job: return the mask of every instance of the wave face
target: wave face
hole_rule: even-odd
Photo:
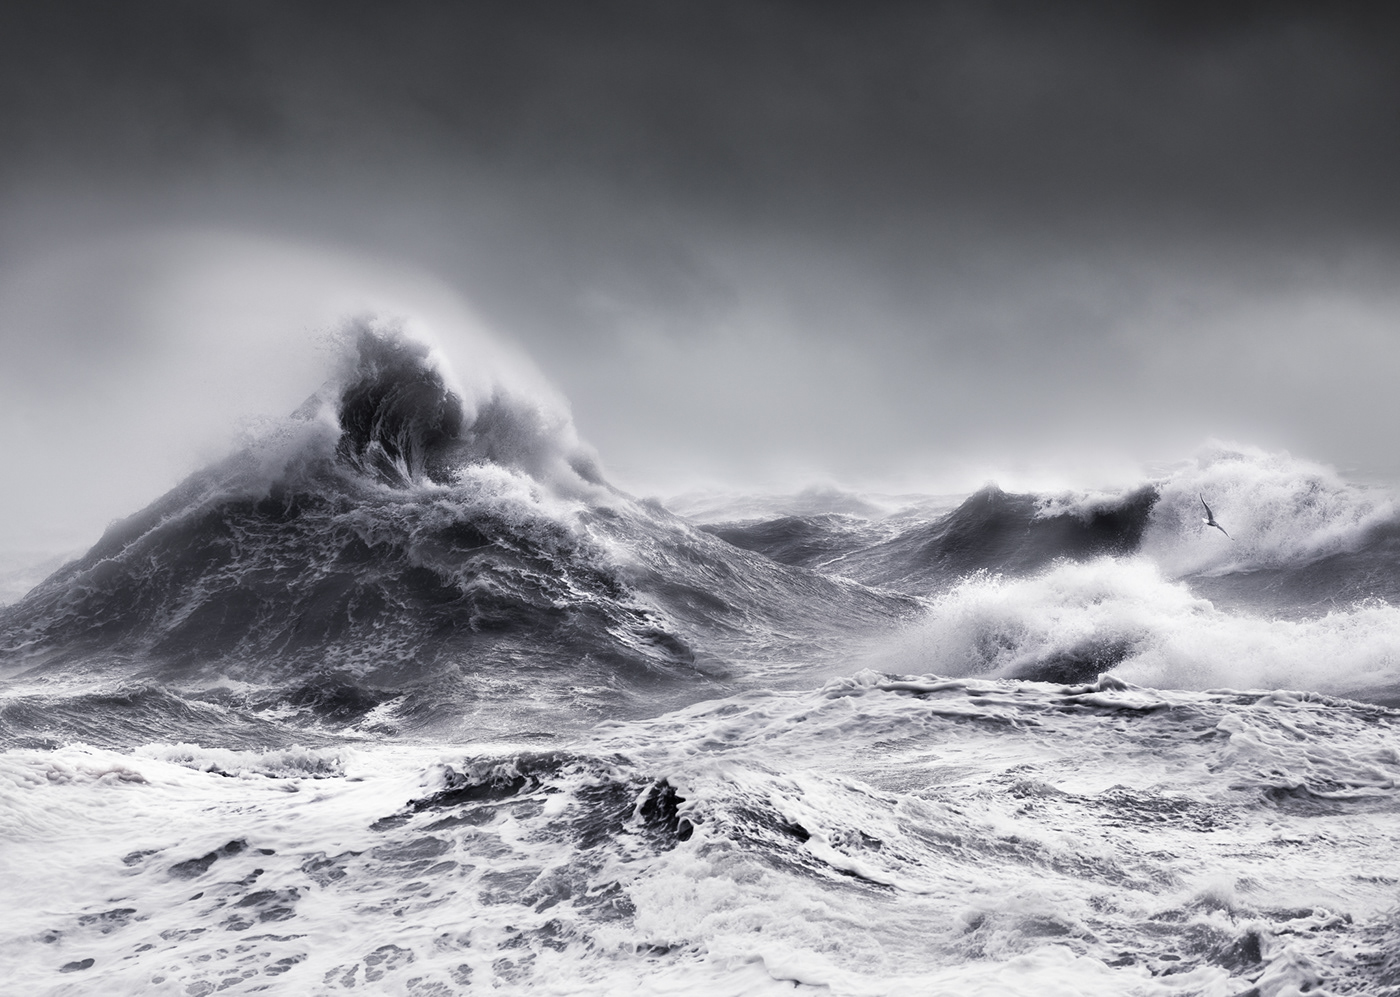
[[[356,343],[358,362],[354,380],[341,391],[337,418],[342,431],[337,452],[360,468],[376,472],[388,483],[403,484],[426,476],[438,481],[450,481],[451,467],[436,457],[444,447],[460,440],[466,421],[461,399],[448,389],[439,370],[430,363],[428,347],[405,338],[376,335],[370,328],[361,328]]]

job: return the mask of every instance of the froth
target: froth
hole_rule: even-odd
[[[468,466],[491,463],[523,472],[553,490],[578,496],[606,491],[595,454],[579,440],[565,405],[549,393],[491,371],[474,370],[465,382],[423,332],[400,319],[364,316],[349,321],[340,332],[343,355],[338,373],[305,408],[306,414],[332,414],[339,428],[338,456],[363,473],[392,485],[412,485],[426,481],[449,484]]]
[[[1220,573],[1304,564],[1331,554],[1358,550],[1376,528],[1395,520],[1397,510],[1389,494],[1347,483],[1333,469],[1281,452],[1271,453],[1252,448],[1216,443],[1205,448],[1192,463],[1178,470],[1158,485],[1159,498],[1141,548],[1173,576],[1203,572]],[[1231,539],[1204,524],[1203,496]]]
[[[1379,601],[1364,602],[1311,619],[1289,620],[1226,612],[1193,594],[1186,583],[1169,579],[1151,559],[1140,557],[1060,564],[1032,577],[1016,579],[981,574],[966,579],[933,600],[928,615],[874,655],[877,665],[899,671],[925,671],[954,676],[982,675],[1056,681],[1083,681],[1108,671],[1132,681],[1161,688],[1301,688],[1347,695],[1386,695],[1400,679],[1400,609]]]

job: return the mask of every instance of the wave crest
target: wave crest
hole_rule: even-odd
[[[451,373],[427,345],[410,337],[400,323],[359,318],[345,330],[354,355],[338,389],[333,389],[336,422],[341,430],[336,453],[344,463],[384,483],[401,487],[424,481],[449,485],[471,464],[494,464],[522,471],[556,492],[600,499],[608,490],[594,454],[580,442],[567,412],[498,384],[486,398],[472,404],[451,387]]]
[[[1357,552],[1376,540],[1378,532],[1396,523],[1397,513],[1393,499],[1382,491],[1349,483],[1330,467],[1294,457],[1286,451],[1272,453],[1246,447],[1216,443],[1207,447],[1196,460],[1167,477],[1159,486],[1160,497],[1142,548],[1171,575],[1222,574],[1270,568],[1300,567],[1333,555]],[[1233,539],[1232,543],[1203,524],[1202,495]]]
[[[353,380],[340,393],[337,415],[341,431],[337,453],[348,462],[389,482],[399,483],[427,476],[435,480],[444,480],[441,466],[429,459],[447,443],[458,438],[467,419],[461,399],[446,386],[441,373],[431,361],[428,348],[399,334],[384,334],[361,322],[356,337],[357,364]]]
[[[1400,690],[1400,609],[1378,600],[1363,601],[1312,619],[1273,619],[1224,611],[1192,591],[1186,582],[1165,577],[1159,567],[1143,557],[1124,559],[1106,557],[1082,563],[1064,562],[1031,577],[1015,578],[981,573],[965,579],[934,599],[926,617],[890,641],[874,660],[891,671],[932,671],[949,676],[988,676],[1066,683],[1090,681],[1103,672],[1156,688],[1305,689],[1387,702]]]

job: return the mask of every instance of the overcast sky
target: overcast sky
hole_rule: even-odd
[[[1400,411],[1400,31],[1367,4],[765,3],[337,3],[135,1],[0,6],[0,412],[9,454],[0,548],[48,548],[140,507],[223,446],[246,419],[288,411],[321,383],[328,327],[365,303],[422,316],[470,358],[478,322],[556,385],[614,481],[639,493],[666,493],[704,481],[780,488],[820,480],[884,487],[972,488],[984,481],[1109,484],[1143,461],[1185,458],[1212,435],[1341,464],[1393,470]]]

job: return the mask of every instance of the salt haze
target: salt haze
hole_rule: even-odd
[[[1132,480],[1142,462],[1183,459],[1209,438],[1239,440],[1340,465],[1390,472],[1397,415],[1397,230],[1396,32],[1367,7],[1246,5],[1228,11],[1155,4],[1117,12],[1093,5],[951,4],[826,5],[772,4],[339,5],[141,3],[14,7],[0,14],[0,184],[0,405],[16,486],[4,491],[0,548],[41,551],[79,546],[222,449],[242,421],[284,414],[321,383],[326,331],[364,306],[438,318],[436,336],[502,343],[554,385],[616,482],[634,492],[668,494],[700,485],[784,489],[821,481],[889,489],[968,490],[993,477],[1009,486]]]

